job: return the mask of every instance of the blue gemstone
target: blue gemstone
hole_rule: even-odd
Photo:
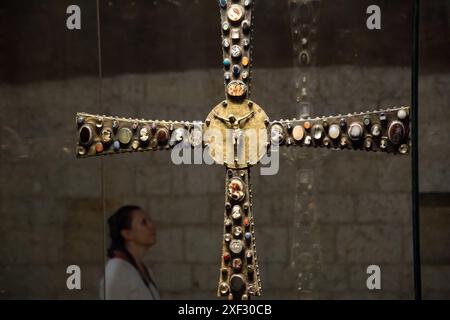
[[[230,67],[231,63],[229,59],[224,59],[223,64],[225,69],[228,69]]]
[[[219,3],[222,8],[225,8],[227,5],[227,0],[219,0]]]
[[[234,65],[233,68],[233,73],[235,77],[238,77],[240,73],[240,67],[238,65]]]
[[[116,151],[120,150],[120,142],[118,141],[114,141],[113,146],[114,151]]]
[[[77,118],[77,123],[78,125],[82,125],[83,124],[85,120],[84,117],[80,116]]]
[[[250,240],[251,238],[251,233],[250,232],[246,232],[245,235],[244,234],[246,240]]]

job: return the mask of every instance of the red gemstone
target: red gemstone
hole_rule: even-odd
[[[98,142],[97,144],[96,142],[95,149],[97,153],[102,153],[104,149],[103,146],[104,145],[100,142]]]
[[[250,222],[248,218],[245,218],[244,220],[244,224],[247,228],[250,224]]]
[[[230,260],[230,254],[229,253],[225,253],[223,256],[224,261],[227,262]]]
[[[237,269],[241,269],[242,265],[242,263],[241,259],[237,258],[233,260],[232,265],[233,263],[233,268]]]
[[[164,146],[168,142],[169,138],[169,131],[165,128],[161,128],[157,130],[156,136],[158,143],[160,146]]]

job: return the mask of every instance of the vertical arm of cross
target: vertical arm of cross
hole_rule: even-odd
[[[164,150],[170,149],[180,144],[189,145],[196,147],[202,144],[201,133],[203,129],[203,122],[189,122],[167,121],[136,119],[93,115],[85,113],[78,113],[76,119],[78,139],[77,148],[77,157],[83,158],[92,156],[107,155],[122,153]]]
[[[218,296],[226,296],[231,300],[248,299],[252,296],[259,296],[261,293],[261,285],[256,250],[254,228],[252,200],[250,180],[250,168],[240,169],[234,169],[226,168],[225,189],[226,187],[225,197],[224,230],[222,255],[221,264],[221,272],[219,280],[218,292]]]
[[[366,112],[335,116],[274,121],[270,123],[270,135],[271,143],[280,145],[306,147],[318,147],[329,148],[339,150],[355,150],[378,151],[395,154],[408,154],[410,147],[409,107],[398,107],[370,112]]]
[[[223,57],[224,79],[226,94],[230,98],[234,97],[247,98],[250,92],[251,69],[252,61],[251,52],[252,48],[251,43],[251,38],[253,22],[253,0],[240,0],[236,1],[226,0],[219,0],[221,19]]]

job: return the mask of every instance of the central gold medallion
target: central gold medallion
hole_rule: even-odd
[[[260,161],[267,151],[267,144],[268,140],[267,127],[269,120],[265,112],[261,107],[249,100],[245,100],[242,102],[224,101],[216,106],[209,114],[206,120],[206,128],[204,138],[205,143],[208,145],[208,152],[217,164],[225,164],[230,168],[236,169],[243,168],[254,165]]]

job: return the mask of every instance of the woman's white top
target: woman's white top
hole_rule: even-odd
[[[148,287],[145,284],[139,273],[134,266],[125,260],[120,258],[113,258],[108,260],[105,269],[105,278],[101,281],[100,290],[100,295],[101,299],[112,300],[160,300],[160,296],[158,290],[151,280]],[[151,279],[154,279],[152,271],[148,268]]]

